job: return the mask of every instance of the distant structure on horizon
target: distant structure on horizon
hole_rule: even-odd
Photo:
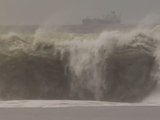
[[[102,19],[96,18],[92,19],[90,18],[86,18],[82,20],[82,24],[85,25],[93,25],[108,24],[120,24],[121,22],[120,15],[116,15],[118,14],[114,11],[111,12],[111,13],[106,16],[106,17]]]
[[[82,19],[82,23],[81,24],[73,25],[65,25],[60,28],[60,31],[64,31],[78,33],[100,33],[105,30],[126,30],[134,27],[132,26],[134,25],[126,24],[122,23],[121,18],[121,16],[114,11],[112,11],[112,12],[106,15],[105,17],[101,18],[88,18]]]

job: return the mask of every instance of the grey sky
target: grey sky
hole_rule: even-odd
[[[122,17],[124,21],[131,21],[129,22],[137,21],[142,19],[146,16],[155,13],[157,14],[160,13],[160,0],[0,0],[0,23],[1,25],[6,24],[39,24],[44,23],[49,21],[50,22],[54,24],[56,24],[65,23],[63,24],[79,23],[83,17],[102,17],[106,15],[109,12],[113,10],[117,11]]]

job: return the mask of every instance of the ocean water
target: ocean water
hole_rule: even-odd
[[[0,107],[8,106],[19,107],[29,107],[33,106],[38,107],[46,107],[53,106],[51,107],[80,106],[102,106],[133,105],[159,105],[160,95],[159,77],[160,57],[160,27],[158,26],[152,28],[135,28],[128,31],[122,31],[118,30],[112,31],[105,31],[101,33],[80,34],[69,32],[47,31],[42,28],[37,29],[34,34],[23,34],[11,32],[0,35],[0,100],[1,98]]]

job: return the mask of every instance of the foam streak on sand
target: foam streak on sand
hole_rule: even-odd
[[[154,103],[156,104],[150,103],[131,103],[133,104],[128,103],[112,102],[93,101],[85,101],[75,100],[77,101],[69,100],[15,100],[11,101],[0,101],[0,107],[7,108],[25,108],[23,107],[28,108],[58,108],[75,107],[99,107],[116,106],[156,106],[160,104],[158,103]]]

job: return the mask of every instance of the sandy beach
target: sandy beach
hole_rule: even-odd
[[[126,106],[124,107],[121,106],[117,107],[74,107],[54,108],[1,108],[0,111],[0,120],[159,120],[160,114],[159,115],[160,107],[145,106],[133,107]]]

